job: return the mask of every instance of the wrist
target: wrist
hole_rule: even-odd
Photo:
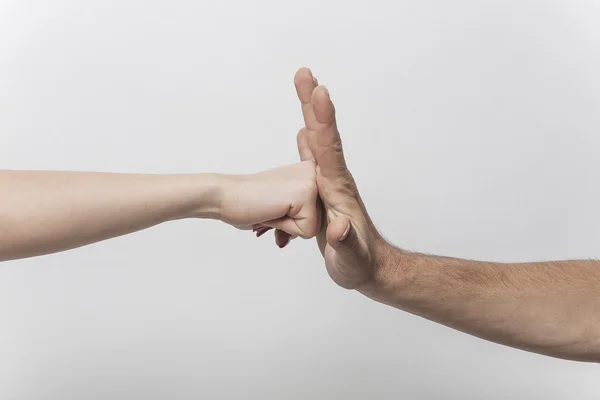
[[[413,272],[411,258],[413,257],[411,253],[403,250],[394,246],[378,235],[376,240],[372,243],[372,277],[359,291],[371,298],[386,303],[390,302],[392,297],[399,292],[410,286],[410,282],[413,278]]]
[[[184,217],[200,218],[205,219],[214,219],[218,220],[222,219],[223,213],[223,200],[227,189],[231,184],[229,176],[220,174],[199,174],[193,175],[192,184],[192,212]]]

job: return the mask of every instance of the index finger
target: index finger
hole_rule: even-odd
[[[297,138],[297,145],[299,154],[301,161],[315,160],[313,156],[308,143],[308,138],[309,130],[305,127],[298,132]]]

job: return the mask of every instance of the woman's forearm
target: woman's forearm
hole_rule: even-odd
[[[187,217],[210,218],[217,217],[221,187],[220,176],[207,174],[189,175],[153,175],[82,172],[0,171],[0,261],[46,254],[73,248],[140,230],[163,222]]]
[[[503,344],[561,358],[600,362],[600,262],[591,260],[509,264],[482,262],[410,253],[385,245],[380,249],[378,278],[371,285],[364,288],[363,293],[379,301],[474,335]]]

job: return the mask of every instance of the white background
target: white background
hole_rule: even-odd
[[[253,172],[296,161],[295,135],[302,123],[292,81],[296,68],[310,65],[335,100],[349,165],[375,222],[390,241],[411,250],[478,259],[512,261],[597,257],[600,253],[600,4],[596,1],[432,1],[264,1],[0,0],[0,169],[57,169],[156,173],[195,172]],[[216,222],[183,221],[61,254],[6,263],[0,266],[0,398],[25,400],[241,398],[256,399],[598,399],[600,393],[599,366],[551,359],[489,343],[398,311],[336,287],[328,278],[314,241],[296,241],[281,251],[269,239],[259,239]]]

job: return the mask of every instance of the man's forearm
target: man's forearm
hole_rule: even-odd
[[[210,218],[217,217],[220,195],[221,176],[215,175],[152,175],[75,172],[9,171],[0,171],[0,261],[57,252],[137,231],[167,221],[188,217]]]
[[[360,291],[376,300],[482,338],[511,346],[561,358],[600,362],[600,262],[590,260],[511,264],[481,262],[409,253],[381,243],[377,252],[375,279]]]

